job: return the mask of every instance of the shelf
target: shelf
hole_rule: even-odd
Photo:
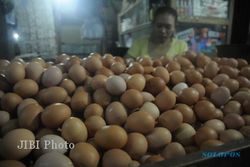
[[[151,22],[147,22],[142,24],[141,24],[134,27],[125,31],[121,32],[120,35],[122,35],[130,33],[141,30],[142,29],[148,28],[151,24]]]
[[[215,25],[213,24],[220,25],[229,25],[230,23],[229,19],[214,18],[206,17],[192,17],[194,18],[186,17],[181,17],[181,15],[178,19],[179,24],[180,23],[184,23],[199,24],[211,24]]]
[[[138,5],[141,1],[142,0],[138,0],[132,4],[130,4],[130,6],[126,9],[117,15],[120,17],[127,13]]]

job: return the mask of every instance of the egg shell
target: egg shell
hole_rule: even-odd
[[[60,103],[55,103],[50,105],[45,108],[41,115],[41,120],[44,126],[48,127],[49,128],[57,128],[62,125],[63,122],[71,116],[71,110],[67,105]]]
[[[219,140],[220,140],[225,143],[228,143],[236,140],[240,140],[244,139],[244,137],[241,132],[238,131],[234,129],[228,129],[226,130],[221,132],[219,136]]]
[[[136,62],[131,62],[133,63],[130,63],[126,70],[128,74],[132,75],[133,74],[140,73],[138,74],[143,74],[144,73],[144,69],[142,65],[140,63]]]
[[[39,103],[45,106],[55,103],[61,103],[65,101],[67,97],[67,92],[64,88],[57,86],[54,86],[40,90],[37,96],[37,101],[38,99]]]
[[[158,107],[160,111],[165,111],[170,109],[173,108],[176,102],[176,97],[175,93],[174,93],[171,91],[164,90],[158,94],[155,99],[155,103]]]
[[[196,89],[189,87],[191,88],[187,88],[183,89],[177,97],[177,100],[182,103],[186,104],[190,106],[196,103],[199,99],[199,93]]]
[[[177,104],[176,104],[174,109],[177,110],[182,114],[183,118],[183,122],[186,123],[192,124],[196,121],[196,117],[193,110],[190,106],[189,106],[185,104],[179,103]]]
[[[145,160],[145,163],[149,163],[150,164],[162,161],[165,159],[160,155],[158,154],[156,155],[152,155]]]
[[[86,91],[81,89],[77,89],[79,90],[76,90],[71,98],[71,100],[70,105],[72,110],[76,112],[78,112],[82,111],[91,103],[91,99],[89,93]]]
[[[69,78],[77,85],[83,84],[83,83],[86,79],[87,76],[86,71],[84,67],[78,64],[75,64],[71,66],[68,72]]]
[[[213,82],[218,85],[221,86],[224,81],[230,78],[229,77],[227,74],[222,73],[217,75],[213,78]]]
[[[127,111],[123,104],[120,102],[116,101],[111,103],[106,107],[105,114],[105,119],[107,123],[107,124],[112,125],[110,124],[115,125],[122,125],[126,122],[128,114],[127,115]]]
[[[85,108],[84,113],[84,118],[86,119],[91,116],[96,115],[103,117],[103,110],[102,106],[96,103],[92,103],[90,104]]]
[[[156,95],[160,93],[166,86],[166,84],[162,78],[158,77],[154,77],[152,78],[147,80],[146,82],[145,91],[146,91],[152,94],[152,95]]]
[[[132,74],[134,75],[130,76],[126,82],[127,82],[127,85],[128,89],[135,89],[141,91],[143,90],[146,84],[146,81],[143,75],[141,74]]]
[[[62,137],[67,141],[71,143],[75,143],[84,142],[86,141],[88,136],[88,132],[86,126],[83,122],[83,121],[78,118],[74,117],[69,117],[71,118],[68,118],[63,122],[61,132]]]
[[[11,119],[6,122],[1,128],[0,130],[2,131],[0,131],[2,136],[11,131],[12,130],[19,128],[19,126],[18,119],[14,118],[15,119]]]
[[[114,73],[109,69],[105,67],[101,67],[103,68],[98,69],[95,74],[98,75],[96,74],[101,74],[107,76],[108,77],[114,75]]]
[[[176,71],[172,71],[170,74],[170,80],[172,85],[175,85],[181,82],[185,82],[186,81],[185,74],[184,72],[177,70]]]
[[[1,161],[0,162],[0,166],[3,167],[25,167],[27,166],[22,163],[22,162],[14,160],[3,160]]]
[[[1,127],[7,122],[10,120],[10,114],[8,112],[4,111],[0,111],[0,127]]]
[[[202,84],[198,83],[194,84],[190,87],[196,89],[199,93],[199,99],[200,99],[205,96],[206,91],[204,86]]]
[[[129,115],[126,122],[126,125],[128,129],[128,131],[133,132],[138,132],[143,134],[147,134],[151,132],[154,129],[155,125],[155,120],[148,112],[142,111],[138,111]]]
[[[105,90],[107,89],[101,88],[100,88],[96,90],[93,95],[94,102],[102,106],[102,107],[106,107],[109,103],[110,105],[111,99],[111,95]]]
[[[125,81],[122,77],[114,75],[115,76],[111,76],[107,79],[106,84],[106,88],[109,93],[113,95],[119,95],[123,93],[127,88],[126,82]]]
[[[90,83],[92,88],[95,90],[99,88],[105,88],[106,86],[106,82],[108,78],[107,76],[100,74],[95,75],[93,78],[92,78],[90,82],[92,83]]]
[[[30,62],[26,65],[25,70],[26,75],[25,78],[34,80],[35,81],[38,83],[40,83],[40,80],[42,75],[44,71],[44,69],[42,65],[40,63],[36,62]]]
[[[176,142],[171,142],[173,143],[170,143],[165,147],[161,153],[161,154],[165,159],[169,159],[179,157],[186,155],[185,149],[184,148],[180,143]]]
[[[35,99],[31,98],[27,98],[25,99],[18,105],[17,110],[17,116],[19,116],[21,112],[24,108],[30,104],[37,103],[38,103]]]
[[[66,156],[62,154],[55,152],[51,152],[44,154],[37,159],[34,165],[34,167],[50,167],[54,166],[67,167],[74,167],[74,166],[71,160]]]
[[[94,73],[98,70],[103,67],[103,64],[100,58],[93,55],[91,55],[87,57],[86,62],[84,66],[90,73]]]
[[[174,133],[173,138],[174,141],[178,142],[184,146],[187,146],[193,144],[194,140],[193,138],[196,133],[195,129],[190,125],[186,123],[182,123],[179,127]]]
[[[148,134],[147,134],[146,138],[148,143],[148,146],[150,150],[156,150],[160,149],[165,146],[169,144],[172,140],[172,136],[170,131],[166,128],[162,127],[157,127],[153,129],[153,131]]]
[[[219,107],[227,103],[229,100],[231,96],[230,91],[227,87],[222,86],[217,88],[213,91],[212,90],[211,97],[210,95],[211,100],[215,105]]]
[[[176,93],[176,95],[180,95],[180,94],[184,88],[185,89],[189,87],[188,86],[186,83],[182,82],[181,82],[177,84],[172,88],[172,91]]]
[[[57,85],[61,82],[62,78],[62,71],[56,66],[52,66],[48,68],[43,72],[41,80],[42,84],[46,87],[56,86]]]
[[[95,133],[100,129],[105,126],[106,126],[106,122],[105,121],[102,117],[95,115],[93,116],[91,116],[86,119],[84,123],[86,126],[88,132],[88,136],[90,137],[94,137]]]
[[[1,100],[1,106],[2,110],[9,111],[7,112],[14,113],[17,107],[21,102],[23,100],[20,96],[15,93],[8,93],[4,94]]]
[[[124,147],[127,142],[128,137],[126,131],[122,128],[120,126],[114,125],[108,125],[110,126],[105,126],[98,130],[94,136],[96,144],[105,149],[121,148]]]
[[[26,140],[35,142],[35,137],[33,133],[29,130],[20,128],[21,129],[15,129],[5,134],[2,140],[2,147],[4,154],[3,153],[4,158],[8,159],[17,160],[21,159],[25,157],[32,151],[31,146],[29,142],[27,142],[27,148],[22,147],[20,141],[22,140]]]
[[[70,79],[65,78],[65,80],[64,78],[60,84],[60,88],[61,87],[63,88],[67,91],[68,95],[70,95],[75,91],[76,87],[75,83]]]
[[[142,92],[141,93],[143,97],[143,101],[146,102],[151,102],[155,100],[155,98],[151,93],[144,91]]]
[[[115,62],[111,65],[110,69],[115,73],[113,74],[118,75],[124,72],[126,68],[127,67],[123,64],[119,62]]]
[[[230,113],[228,114],[223,118],[223,122],[224,122],[228,130],[229,129],[238,129],[245,125],[245,121],[244,120],[239,114],[234,113]]]
[[[167,69],[161,66],[157,66],[159,67],[156,67],[153,73],[153,76],[162,78],[166,84],[169,82],[170,78],[169,71],[168,73]]]
[[[214,105],[214,104],[209,101],[205,100],[200,100],[202,101],[198,101],[194,106],[194,110],[199,120],[204,121],[210,120],[211,119],[215,119],[219,117],[220,116],[216,113],[216,109]]]
[[[205,65],[204,70],[204,76],[212,79],[213,78],[216,76],[219,71],[219,67],[217,63],[215,61],[211,61]]]
[[[203,150],[213,150],[217,147],[222,146],[224,143],[222,141],[215,139],[210,139],[205,141],[200,145],[200,149]]]
[[[97,167],[99,163],[100,157],[99,153],[98,152],[91,144],[85,143],[79,142],[81,143],[77,143],[74,148],[70,151],[69,156],[71,160],[72,160],[74,164],[78,166],[93,167]]]
[[[150,102],[145,102],[141,108],[140,107],[140,111],[144,111],[150,113],[153,118],[156,119],[159,117],[160,113],[159,109],[158,108],[154,103]]]
[[[65,145],[66,141],[61,137],[57,135],[51,134],[47,134],[49,135],[44,135],[44,136],[40,138],[39,147],[41,149],[42,153],[55,152],[53,151],[63,154],[67,152],[67,146]]]
[[[148,148],[148,144],[147,140],[144,135],[143,135],[140,133],[135,132],[133,133],[129,133],[128,136],[128,140],[124,148],[125,151],[129,154],[132,159],[136,159],[137,160],[143,155],[147,152]]]
[[[194,69],[187,69],[189,70],[185,70],[184,74],[185,72],[186,82],[189,84],[187,85],[191,85],[197,83],[202,83],[202,78],[203,78],[201,73]]]
[[[224,131],[226,127],[225,126],[224,122],[218,119],[213,119],[206,121],[204,124],[204,126],[210,127],[211,128],[217,132],[218,134],[223,131]]]
[[[14,62],[12,63],[7,67],[6,76],[7,79],[10,84],[14,84],[19,81],[25,78],[25,70],[24,65],[19,62]]]
[[[120,101],[124,104],[124,106],[130,109],[132,109],[137,108],[142,106],[143,102],[143,97],[140,91],[139,91],[135,89],[130,89],[126,91],[121,95]]]
[[[175,61],[169,61],[171,62],[167,63],[166,67],[169,73],[171,73],[173,71],[177,70],[181,70],[181,67],[179,63]]]
[[[124,167],[129,165],[132,161],[131,157],[124,151],[120,149],[111,149],[104,153],[102,161],[102,167],[109,167],[113,166],[121,167],[125,166]]]
[[[19,95],[23,98],[27,98],[35,96],[38,92],[39,88],[38,84],[34,81],[30,79],[24,79],[19,81],[14,85],[13,89],[13,93],[14,92]]]
[[[196,131],[196,133],[194,137],[195,142],[197,145],[201,145],[204,141],[211,139],[217,139],[218,137],[218,136],[217,132],[213,129],[209,127],[205,126],[204,126],[200,128]]]
[[[242,112],[242,108],[241,104],[237,101],[233,100],[231,100],[225,104],[223,108],[223,113],[226,115],[230,113],[232,113],[241,114]]]

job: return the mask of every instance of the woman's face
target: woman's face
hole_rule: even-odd
[[[164,42],[168,39],[172,38],[175,32],[175,19],[173,15],[166,13],[165,14],[159,15],[155,18],[155,21],[153,25],[153,35],[155,39],[160,40],[158,41],[162,43]]]

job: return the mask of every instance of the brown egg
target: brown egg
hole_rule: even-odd
[[[182,123],[183,121],[183,117],[181,113],[177,110],[170,110],[163,112],[160,116],[158,120],[161,126],[165,127],[166,128],[171,132],[172,132],[179,128],[179,127]]]
[[[202,83],[202,81],[203,77],[202,77],[201,73],[194,69],[187,69],[189,70],[185,70],[185,75],[187,83],[190,85],[197,83]]]
[[[154,128],[155,124],[155,119],[147,112],[142,111],[138,111],[129,115],[126,122],[126,126],[128,130],[128,131],[133,132],[138,132],[143,134],[147,134],[151,132]]]
[[[240,113],[242,113],[242,109],[241,105],[238,101],[232,100],[228,102],[224,105],[223,109],[223,113],[226,115],[230,113],[242,114]]]
[[[166,84],[162,78],[158,77],[154,77],[152,78],[148,80],[147,80],[145,88],[145,90],[153,95],[156,95],[160,93],[166,86]]]
[[[219,71],[219,67],[217,63],[215,61],[211,61],[205,65],[204,70],[204,76],[208,78],[212,78],[211,79],[215,77]]]
[[[30,98],[26,98],[28,99],[25,99],[18,105],[17,110],[17,116],[19,116],[21,112],[24,108],[30,104],[34,104],[32,103],[38,104],[38,102],[34,99]]]
[[[226,115],[223,119],[223,121],[228,129],[238,129],[245,125],[245,122],[243,118],[239,115],[235,113],[230,113]]]
[[[72,110],[78,112],[83,111],[86,107],[87,106],[91,103],[91,99],[89,93],[87,91],[80,89],[78,90],[76,90],[71,99],[70,105]]]
[[[173,93],[174,91],[176,95],[180,95],[182,91],[183,90],[189,87],[188,86],[186,83],[182,82],[181,82],[177,84],[172,88]]]
[[[75,91],[76,87],[75,83],[70,79],[63,79],[61,83],[60,82],[60,87],[64,88],[67,92],[68,94],[69,95],[70,95]]]
[[[8,67],[6,71],[6,77],[8,81],[10,84],[14,84],[19,81],[25,78],[25,70],[24,65],[23,65],[19,62],[15,62],[11,63]]]
[[[55,134],[55,131],[51,130],[53,129],[45,128],[41,128],[43,129],[39,129],[35,136],[36,139],[38,140],[44,136],[50,134]]]
[[[102,167],[128,167],[128,166],[132,161],[131,157],[124,151],[120,149],[111,149],[104,153],[102,161]]]
[[[196,66],[201,68],[205,67],[205,65],[209,63],[211,60],[211,58],[207,56],[202,53],[200,53],[200,55],[199,53],[197,57],[196,55],[196,59],[195,63],[196,61]]]
[[[112,72],[113,71],[114,74],[117,75],[118,75],[124,72],[126,68],[127,67],[123,64],[119,62],[114,62],[111,66],[110,68]]]
[[[18,119],[11,119],[9,120],[2,126],[0,130],[2,131],[0,131],[1,133],[0,134],[3,136],[7,133],[15,129],[19,128],[19,126]],[[1,150],[0,153],[1,155]]]
[[[213,78],[213,82],[218,85],[221,86],[224,81],[230,78],[229,77],[227,74],[221,73],[223,74],[219,74],[217,75]]]
[[[248,139],[250,139],[250,126],[243,126],[239,131]]]
[[[134,74],[138,73],[143,74],[144,73],[144,69],[142,65],[140,63],[136,62],[132,62],[132,64],[131,62],[127,68],[127,73],[131,75]]]
[[[44,71],[44,69],[42,65],[40,63],[36,62],[31,62],[27,64],[25,68],[25,70],[26,76],[24,76],[28,79],[31,79],[37,82],[38,83],[39,83],[42,75]]]
[[[106,122],[105,121],[102,117],[95,115],[93,116],[91,116],[86,119],[85,122],[84,122],[87,128],[88,132],[88,136],[90,137],[94,137],[95,133],[100,129],[105,126],[106,126]]]
[[[107,106],[111,101],[111,97],[110,94],[105,90],[107,89],[101,88],[100,88],[96,90],[93,95],[94,102],[102,106],[103,107]]]
[[[249,79],[250,79],[250,73],[249,75],[250,71],[250,66],[246,66],[242,68],[241,67],[240,73],[241,75]]]
[[[241,76],[239,76],[238,75],[237,80],[239,83],[239,87],[243,87],[250,88],[250,80],[245,77]]]
[[[199,97],[200,99],[205,96],[206,91],[204,86],[202,84],[198,83],[194,84],[190,87],[196,89],[199,93]]]
[[[192,145],[188,146],[185,146],[184,148],[187,154],[192,153],[199,151],[199,147]]]
[[[87,76],[85,68],[78,64],[75,64],[71,66],[68,72],[69,77],[76,85],[80,85],[83,84],[83,83],[86,79]]]
[[[123,91],[124,93],[127,87],[125,80],[121,77],[116,75],[112,76],[111,76],[107,79],[106,84],[106,88],[109,93],[113,95],[119,95],[123,93]]]
[[[33,131],[38,129],[40,124],[40,114],[43,110],[43,108],[38,104],[36,102],[25,107],[20,113],[18,117],[19,126],[22,128],[25,128],[30,130]]]
[[[174,141],[176,141],[183,145],[184,146],[185,146],[189,145],[193,143],[193,137],[196,133],[195,129],[190,125],[186,123],[182,123],[179,127],[174,133]]]
[[[54,166],[67,167],[74,167],[74,166],[71,160],[66,156],[60,153],[56,152],[50,152],[45,154],[44,154],[39,157],[36,161],[34,165],[34,167],[50,167]]]
[[[121,77],[127,82],[131,75],[126,73],[123,73],[119,75]]]
[[[226,65],[221,65],[220,68],[220,73],[225,73],[226,74],[231,78],[237,78],[238,74],[239,74],[239,70],[230,66]]]
[[[145,91],[141,92],[141,93],[143,97],[143,101],[146,102],[151,102],[155,100],[155,98],[151,93],[147,92],[143,92]]]
[[[109,69],[105,67],[101,67],[103,68],[98,69],[95,74],[98,75],[96,74],[101,74],[107,76],[108,77],[114,75],[114,73]]]
[[[179,63],[175,61],[170,61],[166,66],[167,69],[170,74],[171,72],[176,70],[180,71],[181,69],[181,67]]]
[[[250,93],[245,91],[239,91],[233,95],[233,100],[235,100],[241,103],[242,105],[245,101],[245,100],[249,101],[250,99]]]
[[[64,63],[65,62],[70,58],[69,55],[68,55],[64,53],[63,53],[59,55],[58,55],[55,60],[56,65],[57,64],[60,63]]]
[[[0,166],[3,167],[25,167],[27,166],[22,163],[22,162],[14,160],[3,160],[1,161],[0,162]]]
[[[181,65],[181,69],[184,70],[194,68],[194,67],[189,59],[186,58],[182,56],[177,56],[176,58],[175,56],[176,61]]]
[[[166,128],[162,127],[157,127],[153,129],[153,131],[148,134],[147,134],[146,138],[148,143],[148,146],[150,150],[156,150],[162,148],[167,145],[171,142],[172,138],[171,132]]]
[[[102,118],[103,114],[103,110],[102,106],[96,103],[92,103],[90,104],[85,108],[84,113],[84,118],[86,119],[91,116],[96,115],[101,116]]]
[[[177,70],[176,71],[172,71],[170,74],[170,80],[173,85],[175,85],[179,83],[184,82],[186,81],[185,77],[185,73],[181,71]]]
[[[59,84],[61,82],[62,78],[62,71],[56,66],[52,66],[48,68],[44,71],[44,72],[42,76],[41,81],[43,85],[43,86],[48,87],[55,86]]]
[[[33,96],[37,94],[38,92],[39,87],[37,83],[34,81],[30,79],[24,79],[19,81],[14,85],[13,89],[13,93],[14,92],[24,98],[32,97]]]
[[[105,126],[98,130],[95,135],[94,138],[95,138],[95,142],[101,147],[105,149],[120,148],[124,147],[127,142],[128,137],[126,131],[122,128],[119,126],[115,125],[111,125],[109,126]]]
[[[23,100],[20,96],[15,93],[8,93],[4,94],[1,100],[1,106],[2,110],[3,110],[7,111],[11,113],[14,112],[17,107],[21,102]]]
[[[74,164],[78,166],[91,167],[97,167],[100,159],[100,156],[98,152],[91,144],[85,143],[77,143],[74,148],[70,151],[69,156],[71,160],[72,160]]]
[[[144,66],[144,74],[150,74],[154,72],[154,67],[150,66]]]
[[[203,150],[213,150],[217,147],[221,146],[225,143],[219,140],[214,139],[210,139],[205,141],[200,145],[200,149]]]
[[[126,91],[122,94],[122,95],[120,99],[120,100],[125,106],[126,107],[130,109],[132,109],[137,108],[142,106],[143,102],[143,97],[140,91],[139,91],[135,89],[130,89]]]
[[[237,58],[238,64],[238,68],[241,69],[243,67],[247,66],[248,64],[247,60],[240,58],[238,60]]]
[[[167,91],[165,90],[161,92],[156,96],[155,101],[155,103],[158,107],[160,111],[165,111],[170,109],[173,108],[176,102],[176,97],[175,93],[171,92],[173,91]]]
[[[144,111],[149,113],[154,119],[157,119],[159,117],[160,113],[159,109],[158,108],[154,103],[150,102],[145,102],[141,108],[140,107],[140,111]]]
[[[169,73],[166,68],[162,67],[163,66],[160,66],[156,67],[153,73],[153,76],[162,78],[166,84],[169,82],[170,78]]]
[[[23,147],[23,144],[21,142],[21,140],[31,141],[35,142],[35,138],[34,134],[30,130],[24,129],[17,129],[13,130],[4,135],[2,142],[1,151],[2,149],[4,153],[2,156],[6,159],[18,160],[23,158],[25,157],[32,151],[30,142],[27,142],[27,148]]]
[[[152,78],[155,78],[150,74],[144,74],[145,80],[147,81]]]
[[[222,84],[222,86],[223,86],[227,87],[230,91],[231,94],[234,94],[237,90],[238,92],[239,86],[239,82],[235,79],[229,79],[225,80]]]
[[[92,55],[91,55],[87,57],[86,62],[84,66],[90,73],[94,73],[98,70],[103,67],[103,65],[101,59],[96,56]]]
[[[212,92],[214,92],[218,87],[218,85],[212,82],[211,82],[206,85],[205,86],[205,91],[206,89],[205,93],[206,91],[206,96],[209,97],[211,96]]]
[[[228,129],[226,130],[221,132],[219,138],[222,142],[227,143],[232,142],[230,141],[240,140],[244,139],[244,136],[238,131],[234,129]]]
[[[246,114],[247,115],[242,115],[243,120],[244,118],[245,124],[246,125],[250,125],[250,115]]]
[[[61,131],[62,134],[61,134],[64,139],[69,142],[75,143],[84,142],[86,141],[88,136],[88,132],[86,127],[84,123],[79,118],[73,117],[67,117],[63,123]]]
[[[212,128],[214,130],[219,134],[220,132],[225,130],[225,126],[224,122],[220,121],[222,120],[216,119],[212,119],[207,121],[204,123],[204,126]]]
[[[183,103],[191,106],[192,105],[196,103],[199,99],[199,93],[196,89],[192,88],[187,88],[183,89],[177,97],[177,100]]]
[[[0,127],[1,127],[10,120],[10,114],[8,112],[4,111],[0,111]]]
[[[151,57],[141,57],[139,61],[139,63],[143,66],[152,66],[153,65],[153,61],[152,61]]]
[[[92,88],[95,90],[99,88],[105,88],[106,86],[106,82],[108,78],[107,76],[100,74],[95,75],[91,80],[91,84],[90,82]]]
[[[192,108],[185,104],[179,103],[181,104],[176,104],[175,106],[175,110],[177,110],[182,114],[183,118],[183,122],[186,123],[192,124],[193,123],[196,121],[196,117]]]
[[[141,164],[137,161],[133,160],[129,163],[128,167],[139,167],[140,165]]]
[[[49,128],[57,128],[67,119],[71,116],[71,110],[67,105],[60,103],[55,103],[46,107],[44,111],[42,112],[41,116],[41,120],[43,124],[44,125]]]
[[[129,155],[132,159],[136,159],[137,160],[143,155],[147,152],[148,148],[148,144],[147,140],[144,135],[134,132],[136,133],[129,133],[128,136],[128,140],[124,148],[124,149]]]
[[[211,139],[217,139],[218,137],[218,136],[217,132],[213,129],[209,127],[204,126],[204,127],[199,128],[196,132],[195,137],[194,135],[194,139],[197,145],[201,145],[204,141]]]
[[[110,54],[106,54],[108,53],[104,54],[103,58],[102,56],[102,60],[103,66],[104,66],[108,68],[110,68],[111,65],[115,62],[114,57]]]
[[[126,122],[127,118],[127,114],[128,116],[126,109],[121,102],[116,101],[111,103],[106,107],[105,114],[105,119],[107,123],[107,124],[112,125],[122,125]]]
[[[231,96],[230,95],[230,90],[226,87],[222,86],[217,88],[213,91],[212,90],[211,97],[210,95],[211,100],[215,105],[219,107],[225,104],[226,103],[227,103]]]
[[[199,101],[195,104],[194,109],[195,112],[199,120],[203,121],[207,121],[211,119],[215,119],[219,117],[220,116],[216,113],[216,109],[214,105],[214,104],[209,101],[205,100],[200,100],[202,101]]]
[[[180,143],[176,142],[171,142],[173,143],[168,144],[163,150],[161,153],[161,154],[165,159],[169,159],[179,157],[186,155],[185,149],[184,148]]]
[[[55,103],[61,103],[65,101],[67,97],[68,94],[67,93],[65,89],[61,87],[55,86],[54,86],[40,90],[37,96],[37,99],[39,103],[46,106],[47,105],[49,105]]]
[[[127,82],[127,85],[128,89],[135,89],[141,91],[144,89],[146,82],[146,81],[143,75],[141,74],[134,74],[130,76],[126,82]]]
[[[145,162],[146,164],[150,164],[162,161],[165,159],[160,155],[152,155],[146,159]]]

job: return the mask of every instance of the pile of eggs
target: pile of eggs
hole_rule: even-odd
[[[146,57],[141,57],[134,59],[127,59],[106,54],[102,56],[94,52],[85,58],[63,54],[58,56],[53,62],[46,62],[41,58],[35,58],[27,62],[19,58],[15,58],[10,62],[6,60],[0,60],[0,150],[0,167],[21,167],[25,166],[44,167],[58,166],[63,167],[81,166],[90,167],[136,167],[140,165],[180,157],[199,150],[209,150],[236,140],[242,140],[250,137],[250,66],[246,60],[242,59],[211,57],[187,51],[184,55],[169,59],[165,58],[153,59]],[[49,141],[53,143],[49,146],[45,145]],[[21,147],[21,143],[26,145]]]

